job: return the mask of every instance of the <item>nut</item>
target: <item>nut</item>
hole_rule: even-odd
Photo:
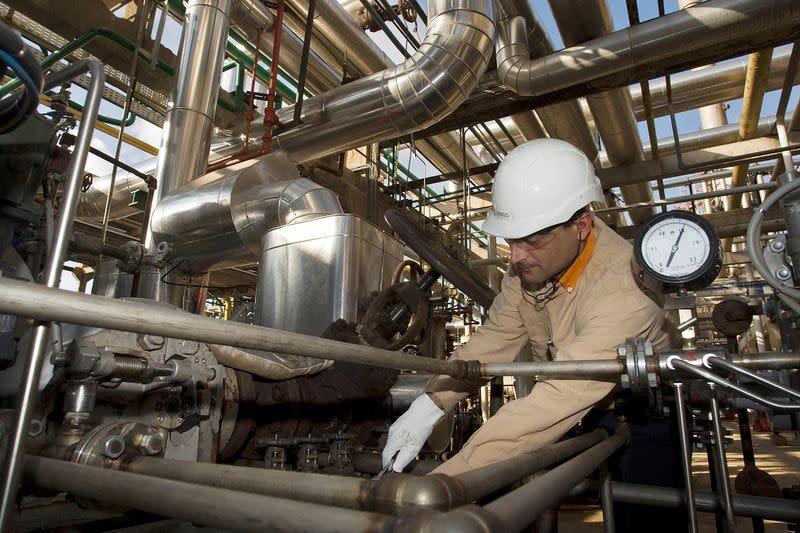
[[[160,433],[154,433],[143,436],[139,448],[144,455],[158,455],[164,450],[164,443],[163,438]]]
[[[775,239],[770,242],[769,246],[771,251],[776,252],[782,252],[785,247],[785,243],[781,240]]]
[[[44,430],[44,425],[41,420],[37,418],[33,418],[30,423],[29,431],[28,436],[32,438],[35,438],[42,434]]]
[[[782,267],[775,271],[775,275],[779,280],[783,281],[787,281],[791,278],[791,274],[788,268],[784,267]]]
[[[142,349],[150,351],[159,349],[163,346],[165,342],[165,338],[163,336],[149,335],[150,334],[144,335],[139,334],[137,338],[137,342]]]
[[[111,459],[116,459],[124,453],[126,445],[124,440],[119,435],[110,435],[105,440],[102,447],[102,454]]]

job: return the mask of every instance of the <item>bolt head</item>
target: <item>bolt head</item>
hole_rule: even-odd
[[[785,247],[785,245],[783,241],[779,240],[776,239],[771,241],[769,246],[772,252],[782,252]]]
[[[28,435],[31,438],[35,438],[42,434],[44,430],[44,425],[40,419],[36,418],[31,420]]]
[[[124,453],[126,445],[124,440],[119,435],[110,435],[105,440],[102,447],[102,454],[111,459],[117,459]]]
[[[776,269],[775,275],[778,279],[782,281],[786,281],[790,279],[791,278],[791,274],[788,268],[784,267],[782,267],[777,270]]]

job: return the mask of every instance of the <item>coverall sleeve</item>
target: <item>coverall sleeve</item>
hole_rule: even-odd
[[[455,351],[451,359],[472,360],[478,359],[482,362],[505,362],[512,361],[528,339],[527,333],[521,318],[518,307],[521,297],[519,279],[509,271],[504,277],[501,286],[501,290],[490,307],[488,321],[478,329],[468,342]],[[464,398],[468,392],[474,390],[474,386],[460,380],[442,375],[434,379],[425,391],[434,393],[444,406],[445,411],[451,410],[457,402]]]
[[[577,423],[594,405],[605,398],[615,388],[615,383],[585,380],[546,380],[536,384],[529,396],[508,403],[484,424],[452,459],[437,469],[437,473],[453,474],[479,467],[525,452],[540,448],[555,441]],[[657,315],[647,303],[626,290],[621,290],[609,294],[590,309],[585,309],[576,324],[577,334],[568,345],[555,346],[555,360],[560,361],[616,358],[616,346],[627,338],[644,335],[657,319]]]

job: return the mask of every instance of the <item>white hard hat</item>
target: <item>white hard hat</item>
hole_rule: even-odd
[[[603,201],[604,197],[599,179],[595,176],[594,167],[583,152],[567,142],[557,139],[542,138],[530,141],[515,147],[500,164],[495,174],[492,192],[493,205],[482,227],[487,234],[508,239],[522,238],[548,227],[565,222],[577,211],[593,201]]]

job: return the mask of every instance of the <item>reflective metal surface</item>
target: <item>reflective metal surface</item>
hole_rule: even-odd
[[[392,272],[403,259],[403,244],[398,240],[383,233],[367,221],[352,215],[339,214],[280,227],[265,234],[263,238],[257,297],[257,323],[272,328],[318,336],[333,322],[338,319],[359,323],[374,293],[391,284]]]
[[[684,111],[712,103],[738,99],[742,97],[748,59],[744,57],[722,63],[706,68],[688,71],[675,74],[670,79],[675,113]],[[767,81],[767,90],[775,90],[782,87],[792,49],[775,49]],[[655,117],[668,114],[668,107],[666,95],[666,82],[662,79],[650,82],[651,101]],[[628,87],[633,99],[637,120],[645,120],[640,85]],[[795,84],[800,83],[800,73],[795,80]]]
[[[600,92],[587,96],[587,103],[593,117],[598,132],[606,149],[607,156],[612,165],[621,165],[644,160],[641,140],[638,132],[630,95],[624,88]],[[606,0],[597,0],[590,2],[582,2],[580,10],[575,10],[574,4],[561,0],[550,0],[550,5],[566,46],[571,46],[600,37],[613,31],[613,24]],[[626,204],[653,201],[652,189],[648,183],[621,186],[622,194]],[[643,222],[655,214],[655,209],[651,207],[631,210],[629,214],[634,224]]]
[[[152,215],[151,228],[155,243],[163,241],[170,243],[174,250],[169,260],[173,264],[182,261],[194,273],[258,262],[263,234],[270,229],[326,214],[343,212],[334,192],[300,176],[294,163],[282,152],[275,152],[265,157],[247,161],[209,173],[160,202]]]
[[[114,298],[132,297],[133,274],[121,271],[117,266],[117,259],[107,259],[102,261],[96,266],[96,270],[93,278],[92,293],[98,295]]]
[[[630,28],[612,33],[587,43],[562,50],[541,59],[528,60],[521,43],[504,38],[498,44],[498,73],[508,88],[522,95],[541,95],[624,70],[633,69],[667,58],[689,53],[699,48],[717,46],[734,39],[742,39],[765,32],[773,33],[794,27],[800,19],[800,4],[792,0],[777,0],[770,2],[755,0],[710,0],[700,5],[672,13]]]
[[[220,82],[220,77],[228,33],[228,15],[232,6],[232,0],[192,0],[187,4],[179,67],[176,74],[176,84],[169,108],[166,113],[156,172],[157,186],[152,206],[157,206],[163,198],[204,172],[207,163],[213,119]],[[153,241],[152,232],[148,231],[144,244],[152,251],[157,243]]]
[[[83,174],[105,82],[105,75],[102,64],[95,60],[83,59],[46,78],[45,88],[50,89],[87,72],[91,75],[91,84],[86,97],[83,119],[80,124],[74,150],[64,180],[64,191],[56,230],[46,267],[46,286],[51,288],[59,285],[81,187]],[[50,340],[50,324],[39,324],[34,330],[29,354],[25,363],[24,377],[17,403],[17,418],[2,466],[2,493],[0,497],[0,530],[4,530],[13,511],[21,474],[22,456],[25,450],[25,442],[34,408],[38,398],[36,387],[41,374],[45,356]]]
[[[300,162],[359,146],[393,135],[419,130],[452,112],[471,92],[488,66],[494,40],[493,3],[483,0],[468,0],[449,2],[438,0],[441,6],[430,10],[440,12],[435,18],[430,19],[425,39],[418,50],[405,62],[387,70],[355,81],[303,102],[302,125],[276,137],[275,145],[288,151]],[[284,108],[277,115],[287,123],[293,108]]]

